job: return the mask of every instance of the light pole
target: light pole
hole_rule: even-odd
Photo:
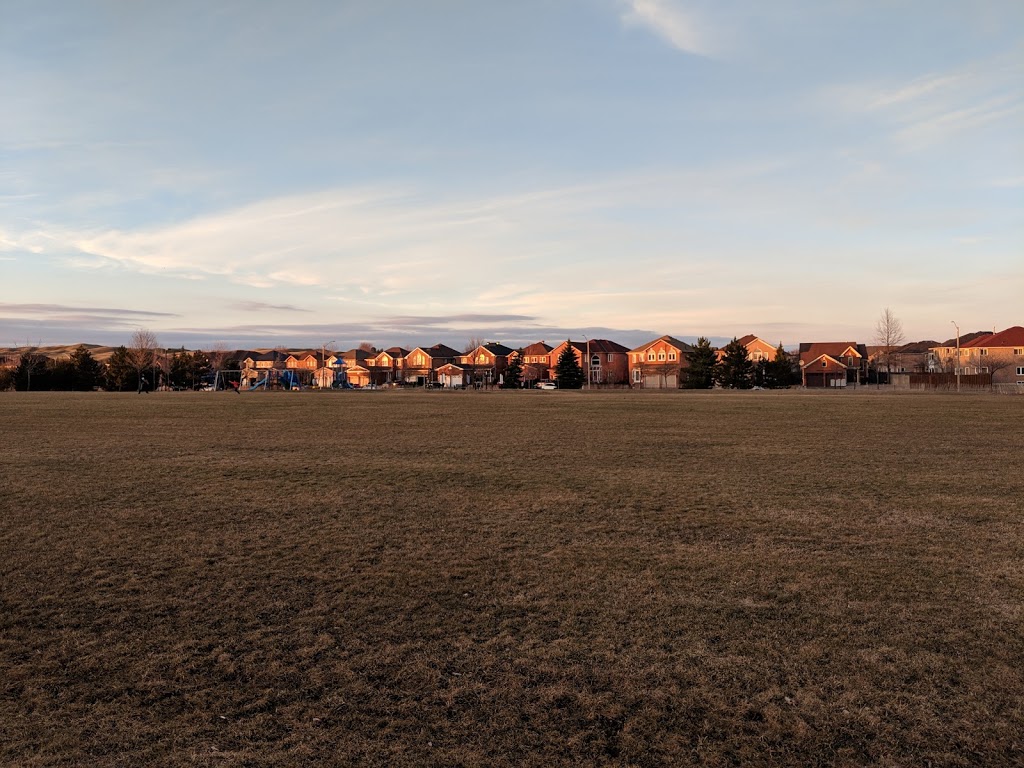
[[[586,351],[585,366],[587,373],[587,390],[591,389],[591,377],[590,350],[589,338],[584,333],[584,337],[586,342]]]
[[[335,344],[337,340],[330,340],[332,341],[323,342],[322,347],[321,368],[323,372],[321,375],[321,382],[326,378],[326,346]]]
[[[959,327],[954,320],[950,322],[955,326],[956,334],[956,354],[955,363],[956,385],[957,392],[959,393],[961,388],[961,382],[960,375],[961,377],[960,360],[960,334]]]

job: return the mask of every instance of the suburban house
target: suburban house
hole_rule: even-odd
[[[931,349],[932,364],[936,369],[967,374],[992,374],[992,384],[1018,384],[1024,387],[1024,327],[1015,326],[996,333],[986,333],[961,338],[959,363],[957,360],[957,349],[954,341]]]
[[[557,362],[566,345],[570,345],[591,386],[627,384],[630,368],[628,362],[629,350],[616,342],[603,339],[594,339],[588,341],[578,342],[566,341],[556,347],[549,352],[548,378],[555,379]]]
[[[384,385],[400,380],[404,366],[405,359],[408,354],[408,350],[395,346],[379,352],[366,360],[365,365],[369,372],[373,384]]]
[[[629,382],[632,387],[650,389],[675,389],[682,386],[683,378],[683,369],[688,366],[687,353],[692,347],[688,344],[666,334],[648,343],[628,351]]]
[[[438,369],[447,364],[455,362],[461,355],[458,351],[443,344],[436,344],[430,347],[418,347],[409,352],[405,359],[405,363],[402,376],[405,382],[422,385],[436,381],[436,373]]]
[[[799,361],[803,387],[844,387],[849,383],[859,384],[866,381],[867,375],[868,356],[866,345],[854,342],[815,342],[799,344]]]
[[[522,349],[522,358],[521,362],[522,374],[521,379],[525,386],[530,386],[535,382],[548,379],[551,365],[550,355],[552,348],[543,341],[539,341]],[[518,352],[513,352],[509,357],[518,356]]]
[[[310,352],[301,352],[288,355],[285,359],[285,367],[288,369],[308,371],[315,371],[319,366],[319,356]]]
[[[747,350],[749,359],[755,364],[764,361],[772,361],[775,359],[777,348],[760,338],[754,335],[748,334],[736,340]],[[719,362],[724,358],[725,354],[724,348],[716,349],[716,356]]]
[[[931,349],[937,346],[937,342],[928,340],[908,343],[887,351],[885,347],[868,345],[869,360],[872,366],[879,370],[883,370],[889,373],[924,373],[930,371]]]
[[[515,355],[515,350],[496,342],[492,342],[478,346],[472,351],[458,357],[455,363],[462,370],[463,380],[460,385],[490,385],[497,384],[508,365],[510,356]]]

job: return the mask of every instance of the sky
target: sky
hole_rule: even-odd
[[[773,343],[849,339],[870,344],[879,315],[888,306],[903,323],[907,340],[950,338],[955,320],[964,332],[1024,324],[1024,4],[1016,0],[713,0],[332,0],[328,2],[0,0],[0,345],[128,342],[136,328],[150,329],[164,346],[294,347],[452,344],[483,338],[512,345],[590,336],[636,346],[662,334],[722,339],[753,333]]]

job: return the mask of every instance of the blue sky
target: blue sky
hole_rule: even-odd
[[[774,343],[842,339],[870,342],[879,313],[891,306],[911,339],[950,337],[952,319],[968,330],[1024,324],[1024,3],[862,0],[752,2],[667,0],[377,0],[362,2],[0,2],[0,343],[123,343],[138,326],[152,329],[163,344],[252,346],[453,343],[476,337],[515,343],[588,334],[636,345],[656,335],[731,337],[753,332]]]

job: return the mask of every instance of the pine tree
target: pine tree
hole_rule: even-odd
[[[724,349],[724,354],[719,364],[717,372],[717,379],[723,388],[736,389],[748,389],[753,386],[754,368],[747,350],[735,337]]]
[[[715,373],[717,369],[717,360],[715,352],[707,338],[701,336],[692,348],[686,353],[688,365],[684,372],[685,377],[684,388],[689,389],[709,389],[713,387],[715,380]]]
[[[522,371],[522,362],[523,352],[520,348],[515,355],[510,360],[504,372],[502,388],[511,389],[517,389],[521,387]]]
[[[101,366],[92,356],[88,348],[81,344],[72,354],[70,360],[73,370],[73,388],[77,391],[90,391],[100,383],[101,373]]]
[[[776,350],[775,360],[769,362],[767,366],[767,386],[774,388],[789,388],[793,383],[794,378],[792,369],[792,365],[781,343]]]
[[[136,369],[131,358],[131,354],[125,346],[119,346],[108,360],[106,374],[106,389],[117,391],[122,391],[135,386]]]
[[[579,389],[583,387],[585,380],[585,374],[577,358],[576,352],[570,341],[568,339],[565,347],[559,356],[556,365],[555,378],[559,389]]]

